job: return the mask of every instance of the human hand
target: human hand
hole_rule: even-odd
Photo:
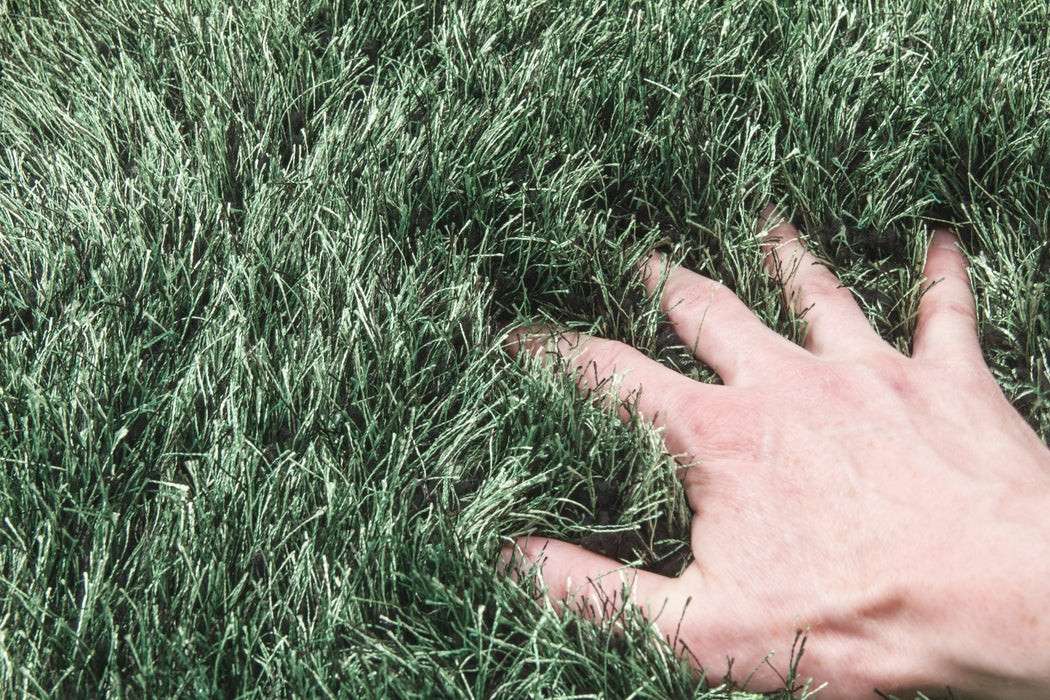
[[[538,571],[551,602],[594,618],[613,618],[622,610],[622,592],[680,650],[716,680],[732,669],[738,679],[752,675],[749,690],[782,689],[797,631],[808,635],[796,677],[828,684],[821,698],[858,698],[883,693],[944,692],[945,684],[965,697],[1048,697],[1050,686],[1050,451],[1007,401],[984,363],[976,334],[975,308],[964,257],[953,234],[938,229],[930,242],[910,358],[880,339],[847,289],[805,249],[794,227],[769,208],[763,215],[767,271],[783,286],[786,302],[809,323],[801,348],[767,328],[726,287],[681,267],[670,271],[660,300],[682,341],[721,376],[724,386],[697,383],[657,363],[626,344],[582,335],[524,330],[513,336],[510,350],[560,354],[583,387],[594,389],[616,377],[620,401],[633,401],[638,412],[662,429],[694,513],[691,538],[694,559],[677,579],[632,568],[574,545],[544,538],[523,538],[503,552],[515,575]],[[650,294],[658,288],[662,259],[655,254],[642,267]]]

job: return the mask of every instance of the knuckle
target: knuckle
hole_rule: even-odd
[[[570,360],[574,370],[581,380],[593,386],[602,386],[625,372],[631,365],[627,356],[629,349],[621,344],[610,341],[592,339],[579,345],[570,353]]]
[[[938,323],[938,319],[949,319],[949,323],[962,322],[976,331],[977,319],[975,308],[970,302],[958,298],[943,296],[929,298],[923,305],[920,301],[920,312],[916,320],[916,335],[920,336],[926,333],[931,326]]]
[[[976,323],[976,314],[972,305],[957,299],[946,299],[941,301],[937,308],[939,312],[955,315],[971,322]]]
[[[715,282],[694,274],[689,280],[684,279],[668,289],[668,293],[665,298],[669,301],[668,309],[676,307],[690,313],[701,311],[713,303],[723,287]]]
[[[676,409],[676,415],[681,417],[683,427],[702,449],[703,453],[710,456],[751,456],[757,454],[759,439],[753,417],[749,417],[743,409],[729,402],[719,402],[715,404],[696,395],[688,394],[681,398]]]
[[[869,358],[867,362],[867,366],[880,385],[894,395],[902,398],[913,395],[916,391],[916,378],[907,366],[905,357],[880,353]]]
[[[849,288],[844,285],[825,268],[821,268],[819,274],[813,274],[811,278],[806,281],[806,291],[812,295],[841,302],[853,302],[853,295]]]

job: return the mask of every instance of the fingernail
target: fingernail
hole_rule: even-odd
[[[961,251],[962,247],[957,236],[947,229],[940,228],[935,230],[931,239],[930,246],[940,248],[952,248]]]
[[[755,234],[756,238],[768,242],[775,242],[780,236],[773,233],[784,224],[789,223],[787,218],[773,205],[769,205],[759,214],[759,223],[758,228]]]
[[[654,251],[641,260],[637,266],[638,273],[641,280],[648,287],[650,282],[654,281],[659,279],[659,273],[662,263],[662,257],[659,253]]]
[[[520,350],[525,338],[529,333],[529,327],[519,327],[508,332],[502,339],[502,344],[505,350],[515,357]]]
[[[538,324],[534,325],[521,326],[509,332],[503,339],[503,346],[512,356],[516,356],[524,346],[530,345],[530,341],[537,341],[543,339],[548,339],[552,337],[554,333],[553,329],[545,325]]]
[[[500,560],[497,566],[497,570],[501,575],[505,575],[512,580],[519,581],[520,571],[518,564],[520,557],[516,555],[516,545],[507,544],[502,547],[500,551]]]
[[[500,552],[500,561],[497,566],[499,572],[514,581],[522,581],[535,563],[527,551],[529,538],[525,537],[503,545]]]

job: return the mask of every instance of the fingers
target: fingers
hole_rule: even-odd
[[[804,347],[818,355],[852,353],[857,344],[883,344],[858,305],[851,292],[843,286],[831,271],[817,260],[805,247],[795,227],[781,216],[773,207],[769,207],[760,216],[761,227],[773,225],[766,235],[767,270],[783,286],[785,298],[792,310],[807,321],[808,327]]]
[[[652,619],[660,615],[667,604],[669,586],[675,580],[626,565],[572,544],[544,538],[524,538],[503,549],[503,570],[517,581],[532,573],[537,576],[543,592],[559,612],[567,608],[593,620],[614,621],[623,614],[625,603],[629,601],[647,618]]]
[[[621,631],[627,610],[637,611],[675,650],[686,654],[693,664],[715,678],[724,678],[733,669],[732,656],[745,668],[756,671],[749,676],[757,685],[771,688],[782,687],[783,680],[773,665],[763,669],[775,636],[767,635],[756,645],[741,646],[742,619],[740,613],[748,604],[739,588],[728,590],[716,579],[708,580],[697,567],[691,566],[677,578],[670,578],[625,565],[572,544],[544,538],[523,538],[502,550],[501,571],[519,582],[531,578],[539,585],[537,593],[550,602],[558,613],[573,611],[590,620],[611,625],[614,630]],[[732,654],[734,648],[743,655]],[[784,649],[786,658],[790,650]]]
[[[919,303],[913,346],[913,358],[936,360],[962,357],[970,361],[983,361],[977,334],[976,312],[974,298],[967,274],[967,260],[960,247],[957,237],[945,229],[939,229],[934,232],[928,251],[923,275],[927,284]]]
[[[551,355],[566,363],[582,388],[593,390],[615,389],[614,397],[618,399],[621,418],[629,418],[628,405],[633,405],[643,416],[657,427],[664,429],[665,444],[673,455],[689,453],[688,459],[700,458],[695,453],[697,438],[716,431],[716,426],[724,422],[728,402],[727,387],[698,383],[656,362],[630,346],[619,342],[549,329],[534,328],[515,331],[508,340],[508,350],[513,354],[525,350],[541,357]],[[720,443],[717,438],[710,441],[711,450]],[[668,421],[666,416],[674,416],[674,420]]]
[[[740,633],[734,621],[739,608],[734,603],[740,592],[734,589],[729,595],[708,583],[697,567],[691,566],[677,578],[671,578],[626,565],[572,544],[545,538],[521,538],[511,546],[503,547],[500,570],[518,582],[532,577],[539,589],[537,593],[550,602],[557,612],[573,611],[592,621],[610,623],[618,630],[628,609],[636,610],[678,651],[686,653],[698,667],[705,659],[718,659],[732,645],[734,635]],[[716,677],[726,676],[730,668],[719,669]]]
[[[686,346],[692,348],[697,357],[716,370],[727,385],[744,382],[776,366],[769,360],[788,355],[802,355],[802,350],[764,325],[738,297],[720,283],[681,267],[676,267],[668,275],[661,298],[661,307],[674,325],[676,333]],[[655,253],[642,266],[643,281],[650,293],[655,293],[659,285],[661,257]]]

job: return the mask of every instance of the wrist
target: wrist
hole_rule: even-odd
[[[1050,697],[1050,520],[1050,498],[1032,498],[1030,503],[1015,502],[994,528],[959,535],[969,542],[968,561],[947,562],[935,580],[927,580],[921,587],[922,612],[915,619],[922,644],[923,668],[913,668],[917,687],[933,697],[944,695],[948,686],[956,697],[1005,700]]]

